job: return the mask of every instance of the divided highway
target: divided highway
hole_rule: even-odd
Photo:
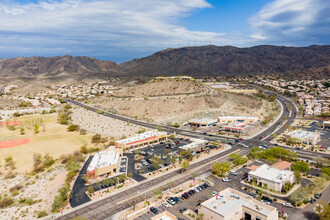
[[[157,185],[165,184],[172,179],[174,184],[180,184],[193,178],[191,174],[182,174],[177,170],[168,173],[162,176],[157,177],[153,179],[142,181],[139,185],[129,188],[118,193],[97,201],[94,201],[84,204],[58,216],[58,219],[70,219],[76,216],[83,216],[87,218],[96,220],[100,219],[111,219],[111,216],[125,209],[130,207],[132,203],[137,197],[142,196],[137,194],[144,191],[149,198],[152,194],[152,190],[150,188]],[[272,139],[271,134],[281,134],[286,128],[286,126],[291,124],[297,114],[296,109],[289,99],[279,96],[278,99],[284,107],[282,114],[276,122],[264,131],[254,138],[246,139],[242,142],[250,146],[257,146],[263,143],[269,144]],[[78,106],[83,107],[89,110],[115,119],[150,128],[156,129],[160,127],[167,132],[177,132],[175,133],[191,137],[203,138],[206,140],[214,141],[219,140],[226,141],[228,137],[217,135],[209,136],[199,132],[189,131],[157,124],[145,122],[102,111],[103,110],[98,109],[73,100],[66,100],[66,101]],[[249,149],[245,148],[239,148],[237,144],[230,149],[209,157],[190,165],[189,170],[194,170],[199,175],[210,171],[210,162],[228,159],[228,156],[234,151],[242,155],[248,155]],[[299,150],[297,153],[299,157],[306,158],[311,158],[318,156],[330,158],[330,155],[326,155],[321,153]],[[292,110],[291,114],[288,108],[287,102]]]

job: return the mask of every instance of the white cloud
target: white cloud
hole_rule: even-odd
[[[295,45],[313,43],[329,43],[330,31],[330,1],[326,0],[275,0],[264,7],[255,15],[251,17],[250,24],[255,32],[254,36],[257,36],[257,39],[262,39],[266,41],[271,42]]]
[[[36,39],[40,40],[38,44],[48,44],[52,47],[60,46],[65,47],[66,46],[71,47],[76,44],[82,47],[93,46],[100,47],[116,47],[120,46],[131,47],[139,47],[143,46],[147,48],[154,47],[162,48],[180,41],[217,41],[222,34],[207,32],[191,31],[176,23],[181,17],[189,15],[193,10],[211,7],[213,7],[204,0],[124,0],[97,0],[93,1],[83,0],[64,0],[60,2],[52,1],[42,1],[38,3],[23,4],[13,3],[8,4],[0,3],[0,32],[19,39],[21,37],[33,44]],[[5,39],[0,39],[2,42],[9,41],[5,35]]]
[[[188,30],[184,25],[180,24],[181,18],[191,15],[194,11],[212,7],[206,0],[63,0],[59,1],[51,0],[42,0],[36,3],[21,4],[11,0],[0,0],[0,57],[27,55],[61,55],[66,54],[105,57],[110,59],[118,57],[123,57],[116,60],[125,60],[146,55],[169,46],[176,47],[208,44],[244,46],[249,46],[268,42],[272,44],[292,44],[292,39],[313,42],[315,35],[329,39],[329,14],[329,0],[275,0],[266,6],[249,20],[254,31],[245,35],[239,32],[229,33],[220,33]],[[317,27],[322,24],[322,28]]]

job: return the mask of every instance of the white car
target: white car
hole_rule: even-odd
[[[290,203],[284,203],[282,204],[286,207],[292,208],[294,206]]]
[[[197,192],[201,191],[199,190],[197,186],[194,190]]]
[[[166,208],[168,208],[169,207],[168,203],[164,202],[161,204]]]
[[[261,200],[261,202],[266,203],[264,204],[270,205],[270,202],[266,200]]]
[[[218,192],[214,191],[212,192],[212,196],[214,196],[218,194],[216,193]]]
[[[229,178],[223,178],[222,181],[225,182],[230,182],[232,180]]]

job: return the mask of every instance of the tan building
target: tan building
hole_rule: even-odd
[[[122,157],[123,153],[122,149],[111,149],[113,150],[108,150],[99,152],[94,155],[92,160],[87,169],[86,173],[87,179],[96,178],[104,175],[111,176],[119,172],[119,168],[120,158]]]
[[[208,118],[204,118],[200,119],[194,118],[196,119],[192,119],[188,121],[188,123],[190,126],[201,127],[205,127],[212,126],[217,123],[217,120],[216,119]]]
[[[163,211],[165,212],[160,213],[157,215],[152,217],[151,220],[177,220],[176,216],[175,216],[169,212],[167,211]]]
[[[235,190],[231,188],[228,188],[218,193],[219,194],[204,202],[200,204],[202,205],[198,209],[198,213],[204,214],[204,220],[239,220],[243,219],[248,220],[278,220],[278,212],[276,208],[265,204],[259,201],[254,199],[250,196]]]
[[[224,124],[222,123],[226,124],[234,122],[243,123],[254,124],[259,122],[262,121],[263,118],[261,117],[255,117],[237,116],[222,116],[217,118],[218,122]]]
[[[155,130],[151,131],[150,131],[139,134],[137,136],[121,140],[115,141],[114,146],[115,144],[116,148],[128,149],[132,149],[138,147],[146,146],[152,144],[158,143],[162,141],[166,141],[167,139],[167,134],[166,132],[162,132]]]

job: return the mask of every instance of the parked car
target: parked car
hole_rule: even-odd
[[[270,202],[267,200],[263,200],[262,198],[261,202],[266,203],[264,204],[270,205]]]
[[[284,203],[282,204],[286,207],[292,208],[294,206],[290,203]]]
[[[212,196],[214,196],[218,194],[216,193],[218,192],[214,191],[212,192]]]
[[[167,198],[167,202],[172,205],[175,205],[176,203],[172,198],[172,197],[168,199]]]
[[[179,212],[182,213],[188,209],[186,208],[180,208]]]
[[[150,206],[150,211],[154,213],[154,214],[158,214],[158,212],[157,208],[151,207]]]
[[[265,201],[268,201],[269,203],[269,204],[273,202],[273,200],[268,197],[264,196],[263,195],[261,199]]]
[[[257,198],[259,196],[255,193],[250,192],[249,195],[251,195],[253,197]]]
[[[317,199],[321,198],[322,194],[320,193],[318,193],[313,196]]]
[[[223,178],[222,181],[225,182],[230,182],[232,180],[229,178]]]
[[[162,204],[165,208],[169,207],[168,203],[164,202]]]
[[[173,200],[177,203],[181,201],[181,199],[177,197],[173,197],[172,200]]]
[[[315,199],[311,199],[309,202],[313,204],[314,203],[317,201]]]
[[[236,176],[238,175],[239,174],[234,171],[230,170],[229,173],[235,176]]]

